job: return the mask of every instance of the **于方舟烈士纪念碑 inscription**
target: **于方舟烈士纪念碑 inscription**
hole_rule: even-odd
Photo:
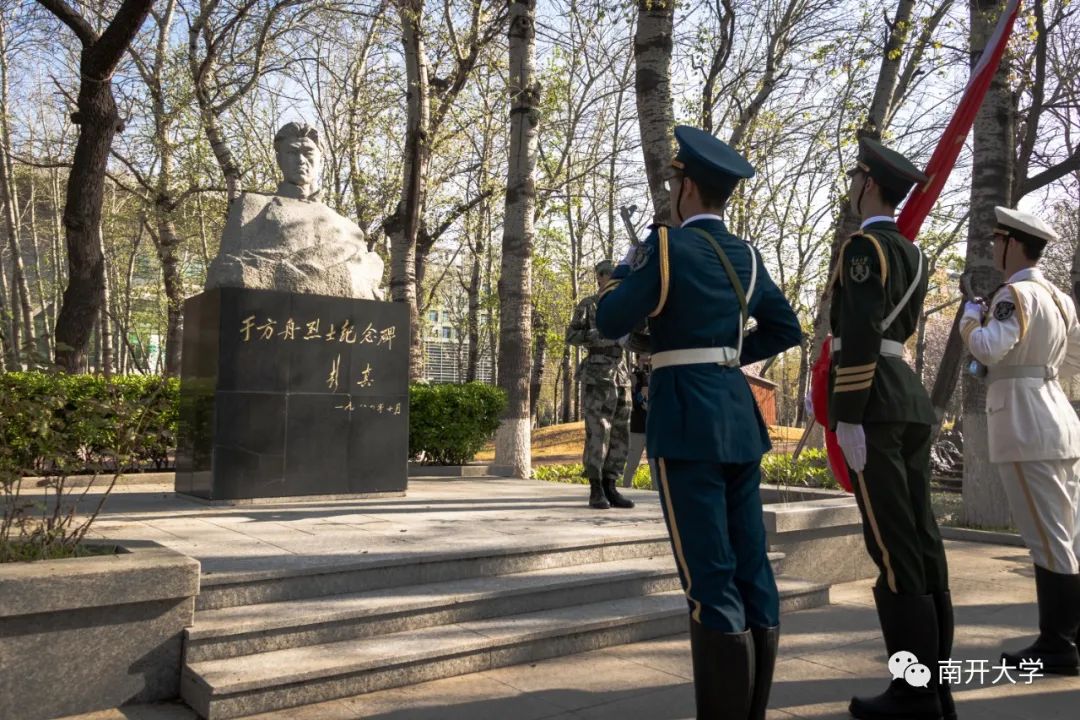
[[[408,342],[408,308],[402,304],[240,288],[217,288],[185,302],[185,326],[176,491],[212,500],[396,492],[405,491],[408,447]]]

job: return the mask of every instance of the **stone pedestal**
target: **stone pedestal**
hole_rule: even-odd
[[[176,492],[214,501],[404,492],[407,483],[409,314],[404,304],[240,288],[215,288],[185,301]]]

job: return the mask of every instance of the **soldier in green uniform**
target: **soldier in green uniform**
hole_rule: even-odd
[[[862,515],[867,549],[880,572],[873,594],[889,657],[899,651],[911,652],[930,671],[930,685],[920,688],[902,679],[894,680],[881,696],[852,699],[850,714],[862,720],[953,720],[955,712],[947,684],[938,682],[938,661],[950,657],[953,625],[945,552],[930,502],[930,446],[934,414],[927,392],[904,357],[904,343],[915,332],[927,289],[926,261],[919,248],[900,233],[892,215],[914,185],[928,179],[903,156],[870,139],[862,139],[857,167],[848,173],[852,178],[849,201],[863,220],[860,230],[843,243],[831,282],[832,363],[829,416],[850,469],[856,499]]]
[[[630,378],[623,360],[623,350],[617,341],[601,337],[596,325],[597,293],[580,300],[575,309],[565,337],[567,344],[585,347],[588,353],[579,370],[582,392],[581,400],[586,430],[586,437],[583,455],[584,473],[591,483],[589,506],[598,509],[634,507],[634,503],[617,491],[616,482],[623,472],[629,450]],[[603,287],[612,274],[613,264],[605,259],[595,266],[598,289]]]

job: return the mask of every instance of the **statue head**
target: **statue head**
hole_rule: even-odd
[[[311,196],[318,190],[322,168],[322,155],[317,132],[314,128],[304,123],[289,122],[281,127],[276,134],[273,142],[277,161],[286,182],[302,188],[304,196]]]

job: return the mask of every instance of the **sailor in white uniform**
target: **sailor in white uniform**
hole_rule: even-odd
[[[1015,522],[1034,560],[1040,635],[1033,645],[1016,652],[1002,654],[1002,660],[1014,667],[1023,661],[1042,661],[1044,673],[1078,675],[1077,633],[1080,626],[1080,464],[1080,422],[1058,380],[1080,372],[1080,326],[1072,299],[1049,282],[1036,265],[1047,243],[1059,238],[1039,217],[999,206],[993,246],[994,261],[1008,279],[993,295],[988,305],[967,302],[959,329],[972,355],[986,366],[989,455],[1001,476]]]

